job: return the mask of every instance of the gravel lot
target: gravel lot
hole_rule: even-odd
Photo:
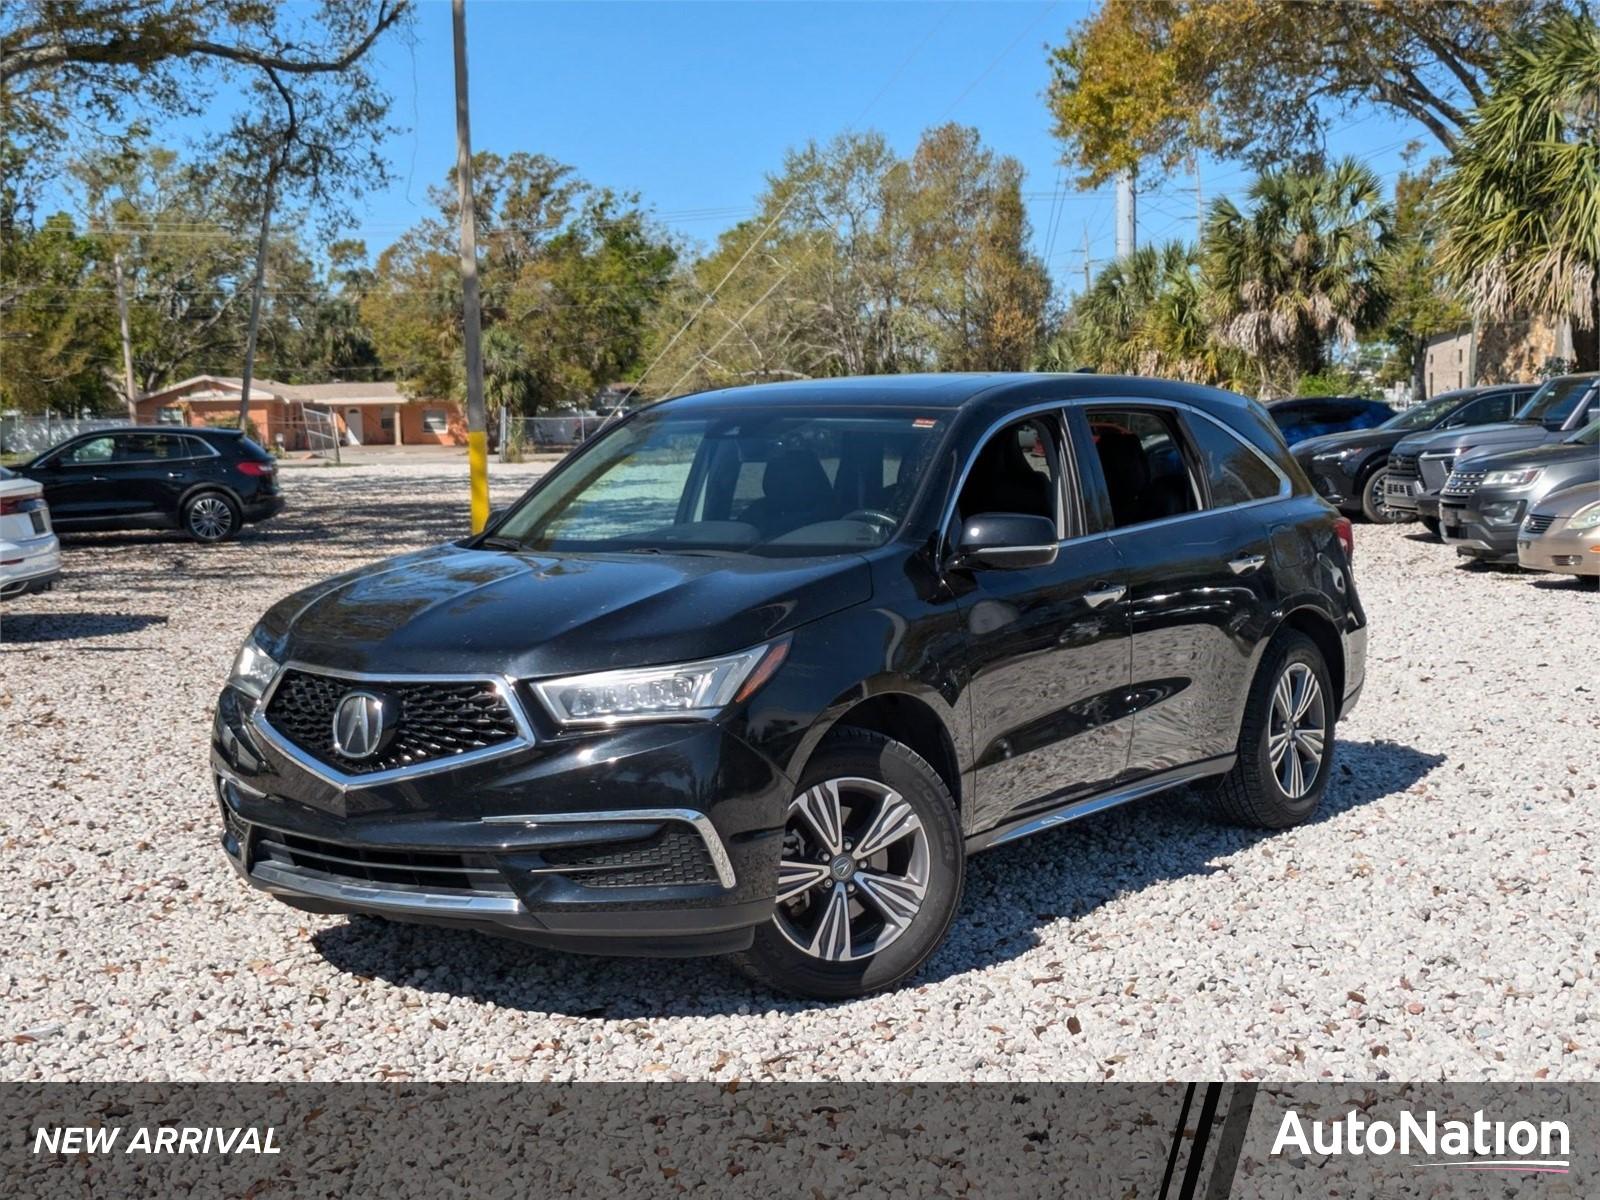
[[[1374,626],[1367,693],[1342,733],[1332,790],[1316,823],[1268,837],[1212,826],[1182,796],[1114,811],[977,858],[954,934],[914,987],[843,1005],[775,1001],[714,960],[656,963],[557,956],[474,935],[299,914],[243,887],[218,850],[206,752],[210,707],[236,648],[260,612],[283,593],[356,564],[456,535],[466,527],[464,462],[286,470],[290,510],[229,546],[206,550],[164,534],[91,535],[67,543],[64,582],[54,593],[10,603],[0,617],[0,712],[7,747],[0,770],[0,1079],[924,1079],[945,1078],[1592,1079],[1600,1074],[1600,885],[1595,881],[1600,598],[1572,581],[1467,567],[1408,528],[1358,528],[1357,575]],[[494,502],[505,503],[543,467],[495,467]]]

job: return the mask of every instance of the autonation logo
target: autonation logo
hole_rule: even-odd
[[[1570,1168],[1569,1129],[1564,1121],[1491,1120],[1479,1109],[1469,1120],[1443,1119],[1430,1110],[1420,1117],[1404,1110],[1395,1121],[1369,1119],[1354,1109],[1337,1121],[1307,1120],[1291,1108],[1283,1117],[1271,1152],[1275,1157],[1292,1151],[1304,1156],[1421,1156],[1420,1166],[1521,1173],[1566,1174]]]

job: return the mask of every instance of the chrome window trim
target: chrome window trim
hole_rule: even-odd
[[[648,808],[586,812],[566,812],[492,816],[481,818],[483,824],[537,826],[541,824],[561,824],[623,822],[641,823],[671,821],[686,823],[694,827],[701,837],[713,862],[721,886],[728,890],[736,885],[736,875],[725,846],[708,815],[696,809],[682,808]]]
[[[195,445],[205,448],[205,453],[185,452],[170,457],[131,459],[112,458],[94,462],[79,463],[71,461],[62,461],[67,451],[66,447],[39,466],[72,467],[98,467],[128,465],[163,464],[195,461],[206,458],[221,458],[221,453],[211,443],[196,434],[179,432],[159,432],[139,434],[110,432],[88,435],[82,443],[73,443],[73,448],[102,436],[120,437],[139,436],[166,437],[183,444],[178,448]]]
[[[1190,512],[1060,539],[1059,545],[1063,546],[1129,530],[1162,526],[1216,513],[1276,503],[1293,495],[1293,484],[1282,468],[1247,439],[1210,413],[1186,402],[1141,396],[1066,397],[1018,408],[998,419],[985,430],[966,460],[946,506],[939,533],[942,554],[955,544],[951,534],[958,500],[978,455],[994,435],[1008,425],[1044,413],[1117,405],[1128,407],[1165,407],[1196,415],[1215,425],[1248,449],[1274,473],[1281,483],[1277,495],[1234,504],[1203,508]],[[1063,422],[1067,452],[1076,450],[1070,426]]]
[[[367,673],[329,668],[293,659],[279,666],[270,683],[252,709],[248,721],[273,747],[312,774],[344,792],[429,775],[506,756],[537,744],[537,737],[517,695],[514,681],[509,676],[491,673]],[[266,719],[266,710],[284,676],[291,670],[365,683],[488,683],[507,706],[517,728],[517,736],[501,744],[412,765],[356,775],[340,771],[295,746]]]

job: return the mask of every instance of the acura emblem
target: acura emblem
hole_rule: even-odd
[[[350,691],[341,699],[334,713],[332,724],[333,748],[342,756],[351,760],[364,760],[378,753],[390,740],[397,715],[393,702],[380,695],[365,691]]]

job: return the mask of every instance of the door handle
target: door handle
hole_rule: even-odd
[[[1121,599],[1126,594],[1127,588],[1123,585],[1101,585],[1083,594],[1082,598],[1087,605],[1092,608],[1098,608]]]
[[[1230,560],[1228,565],[1235,575],[1244,575],[1254,572],[1263,566],[1265,562],[1265,556],[1261,554],[1253,554],[1236,557]]]

